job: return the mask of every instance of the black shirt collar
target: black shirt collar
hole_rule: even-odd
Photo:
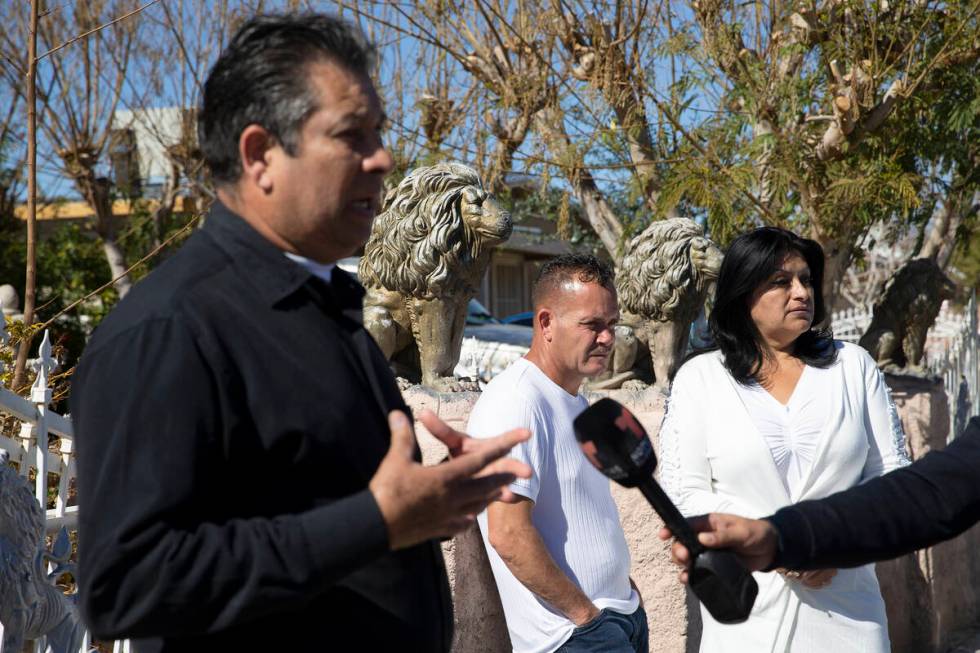
[[[310,272],[284,255],[282,251],[270,242],[241,217],[230,210],[219,201],[214,201],[203,229],[230,258],[243,277],[247,278],[256,289],[263,301],[271,306],[291,295],[315,278]],[[364,291],[355,279],[338,267],[333,269],[330,287],[332,298],[343,308],[360,308]]]

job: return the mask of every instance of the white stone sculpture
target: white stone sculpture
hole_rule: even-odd
[[[78,653],[84,633],[73,600],[53,585],[58,576],[74,571],[69,561],[71,546],[66,529],[60,531],[51,552],[45,549],[45,516],[26,480],[7,464],[7,451],[0,450],[0,622],[3,626],[0,653],[21,653],[26,641],[39,639],[46,636],[49,649],[53,653]],[[46,569],[49,562],[55,566],[49,574]]]
[[[4,316],[14,317],[19,315],[19,296],[15,288],[7,283],[0,286],[0,307]]]
[[[376,219],[359,265],[359,277],[367,292],[364,302],[364,324],[399,375],[441,391],[456,391],[464,389],[452,373],[459,359],[468,303],[475,295],[488,264],[493,247],[509,238],[512,228],[511,218],[484,189],[476,171],[459,163],[442,163],[413,170],[386,196],[381,214]]]

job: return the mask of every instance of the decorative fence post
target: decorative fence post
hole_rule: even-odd
[[[36,410],[36,419],[34,431],[34,438],[36,477],[35,481],[36,497],[43,510],[47,511],[48,455],[48,430],[47,419],[48,407],[52,400],[52,392],[48,386],[48,374],[55,369],[55,363],[51,356],[51,347],[49,334],[46,330],[39,351],[39,358],[33,362],[32,368],[37,374],[31,390],[31,400]]]

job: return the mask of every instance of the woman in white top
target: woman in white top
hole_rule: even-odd
[[[858,346],[835,341],[825,332],[814,328],[826,315],[822,297],[823,253],[819,245],[785,230],[766,227],[735,238],[721,266],[710,324],[717,348],[687,360],[676,373],[660,436],[660,475],[667,492],[686,516],[718,511],[759,518],[797,501],[823,497],[908,463],[904,436],[883,377],[869,355]],[[885,610],[873,565],[851,569],[754,574],[760,589],[752,614],[744,624],[722,626],[703,610],[702,652],[889,652]]]

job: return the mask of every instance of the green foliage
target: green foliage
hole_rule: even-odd
[[[9,387],[15,359],[15,352],[12,345],[8,344],[0,344],[0,367],[3,371],[0,375],[0,387]],[[3,319],[9,332],[11,322],[4,316],[0,316],[0,319]]]
[[[21,320],[6,320],[6,325],[10,338],[8,345],[0,347],[0,358],[5,364],[3,372],[0,376],[0,386],[9,388],[13,377],[14,365],[19,345],[27,337],[36,338],[40,335],[42,324],[36,323],[27,328]],[[29,387],[34,381],[34,372],[27,368],[25,386]],[[60,349],[55,353],[60,354]]]
[[[14,286],[19,292],[23,292],[25,271],[24,262],[24,252],[26,240],[26,232],[22,224],[12,216],[0,216],[0,284],[8,283]]]
[[[855,224],[860,231],[876,222],[891,217],[907,220],[921,201],[919,194],[922,179],[916,172],[906,170],[892,158],[846,160],[829,166],[827,174],[829,182],[823,208],[825,213],[823,224],[824,229],[832,233],[846,234],[854,231]]]
[[[37,245],[37,273],[36,320],[41,323],[60,313],[71,304],[110,281],[109,271],[99,240],[76,224],[62,225],[44,225],[43,233]],[[56,319],[50,328],[53,345],[64,350],[67,365],[72,365],[84,346],[87,335],[115,303],[119,297],[111,287]],[[21,296],[22,303],[26,263],[26,236],[24,222],[6,227],[3,247],[4,251],[1,282],[13,285]],[[14,341],[23,335],[18,331],[19,323],[14,323],[10,330]]]
[[[129,274],[131,281],[135,283],[144,277],[164,260],[183,243],[189,232],[171,242],[155,253],[157,247],[185,226],[191,217],[183,214],[166,214],[157,221],[152,212],[153,205],[146,199],[134,200],[131,214],[127,217],[120,230],[116,242],[124,251],[126,259],[131,265],[135,265]],[[142,263],[136,263],[149,256],[151,257]]]
[[[86,223],[61,223],[43,222],[38,225],[39,236],[36,253],[37,271],[36,321],[40,323],[54,320],[50,326],[53,346],[63,353],[62,358],[67,368],[74,364],[91,332],[118,301],[118,293],[111,284],[112,279],[101,241]],[[155,249],[157,242],[164,240],[186,224],[188,216],[169,216],[158,226],[153,220],[147,202],[136,202],[132,215],[121,223],[117,242],[123,250],[127,261],[137,262]],[[23,302],[26,262],[26,224],[10,217],[0,225],[0,283],[9,283],[16,288]],[[183,239],[178,239],[146,262],[133,268],[129,276],[136,283],[181,243]]]
[[[665,212],[668,206],[678,206],[688,213],[699,214],[705,218],[711,237],[722,244],[726,244],[740,232],[759,224],[755,221],[753,210],[748,206],[745,197],[738,189],[750,187],[753,182],[754,172],[749,162],[744,160],[718,167],[700,158],[691,157],[672,168],[659,198],[659,212]]]
[[[956,250],[951,261],[954,279],[964,288],[980,288],[980,229],[961,240],[961,244]]]
[[[509,211],[515,225],[519,225],[531,219],[545,219],[556,223],[556,235],[548,237],[564,239],[573,246],[595,252],[602,251],[602,245],[588,224],[581,209],[566,191],[549,183],[538,190],[530,192],[525,188],[505,188],[497,193],[495,197],[502,207]],[[630,217],[642,212],[635,207],[630,208],[623,204],[617,214],[625,217],[625,224],[631,225]],[[562,214],[566,214],[567,220],[562,219]]]
[[[717,115],[689,128],[702,145],[701,150],[687,149],[667,173],[660,205],[706,217],[713,236],[723,242],[740,230],[765,222],[809,232],[847,247],[856,242],[875,223],[890,223],[893,231],[924,227],[935,207],[953,192],[980,188],[980,67],[976,47],[979,30],[975,3],[951,2],[939,9],[927,4],[892,3],[889,9],[862,2],[846,2],[848,20],[841,22],[837,13],[785,5],[786,15],[765,16],[775,5],[703,3],[695,11],[699,48],[686,54],[698,60],[706,74],[700,87],[706,96],[718,94]],[[838,150],[828,156],[818,155],[819,145],[831,136],[834,98],[850,92],[859,109]],[[904,89],[889,116],[879,124],[866,122],[894,81],[901,80]],[[797,28],[810,20],[811,38],[793,38],[782,30],[794,10]],[[769,20],[775,31],[756,33],[753,27]],[[763,22],[753,23],[761,6]],[[763,212],[751,198],[767,204]]]

